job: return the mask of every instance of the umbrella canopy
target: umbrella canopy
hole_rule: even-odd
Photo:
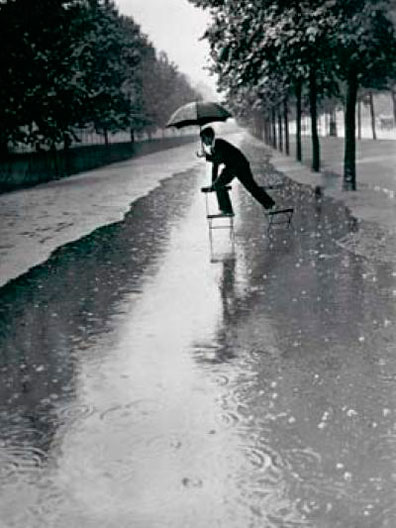
[[[185,104],[176,110],[170,118],[166,126],[167,127],[173,126],[177,128],[194,125],[203,126],[208,123],[218,121],[224,121],[232,115],[229,112],[219,104],[214,102],[208,102],[198,101]]]

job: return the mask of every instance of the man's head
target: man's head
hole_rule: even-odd
[[[215,135],[214,131],[212,127],[207,127],[202,130],[201,129],[200,135],[202,142],[206,145],[212,145]]]

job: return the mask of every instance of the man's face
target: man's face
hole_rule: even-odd
[[[203,136],[202,139],[203,143],[208,146],[210,146],[212,142],[212,138],[208,136]]]

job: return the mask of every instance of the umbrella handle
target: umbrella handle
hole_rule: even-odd
[[[200,158],[206,157],[206,154],[204,149],[204,145],[201,138],[201,145],[200,143],[201,149],[200,151],[196,151],[196,156]],[[200,132],[201,130],[201,125],[200,127]]]

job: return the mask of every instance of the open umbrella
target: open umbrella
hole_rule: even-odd
[[[196,101],[194,102],[188,103],[178,108],[171,116],[166,126],[169,127],[173,126],[177,128],[180,128],[193,125],[203,126],[211,122],[220,121],[224,121],[232,115],[229,112],[219,104],[215,102]]]

